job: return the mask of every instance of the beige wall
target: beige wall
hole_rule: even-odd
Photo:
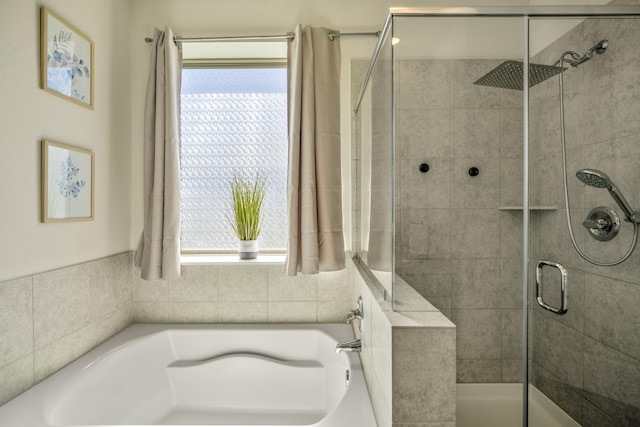
[[[0,281],[107,256],[129,249],[130,223],[130,154],[129,80],[130,72],[128,50],[129,22],[129,2],[125,0],[106,1],[98,0],[39,1],[27,0],[1,0],[0,5],[0,33],[4,44],[0,83],[0,122],[2,126],[2,140],[0,144],[0,179],[1,185],[0,235]],[[39,8],[45,5],[89,36],[95,44],[95,107],[92,111],[39,89]],[[94,150],[96,157],[95,220],[87,222],[40,224],[40,141],[44,138]]]

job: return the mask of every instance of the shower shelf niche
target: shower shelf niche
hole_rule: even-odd
[[[556,206],[548,206],[532,205],[528,207],[530,211],[554,211],[558,209],[558,207]],[[500,206],[498,209],[501,211],[521,211],[523,210],[523,206]]]

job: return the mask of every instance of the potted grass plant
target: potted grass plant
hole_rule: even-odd
[[[232,214],[228,214],[228,219],[231,226],[239,240],[238,252],[240,259],[255,259],[258,254],[258,244],[257,239],[260,234],[262,225],[261,211],[266,188],[266,178],[259,176],[252,180],[240,177],[236,175],[230,182],[232,210]]]

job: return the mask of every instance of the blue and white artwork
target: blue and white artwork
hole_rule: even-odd
[[[93,153],[60,144],[45,141],[46,177],[45,185],[46,189],[46,211],[45,222],[49,221],[75,219],[92,219],[93,215],[92,187],[93,171]]]
[[[46,40],[42,39],[46,45],[46,52],[43,52],[43,60],[46,65],[43,70],[45,80],[44,87],[53,92],[70,98],[90,108],[93,104],[92,95],[92,42],[60,18],[43,8],[42,18],[43,22],[43,31],[46,27]]]
[[[80,190],[86,185],[86,181],[76,178],[80,171],[80,170],[74,163],[70,153],[69,153],[66,160],[60,164],[60,171],[61,178],[57,180],[58,190],[61,196],[66,199],[77,198],[80,193]]]
[[[65,95],[70,96],[71,92],[72,82],[72,72],[70,69],[49,67],[47,69],[47,79],[48,87],[53,90]]]

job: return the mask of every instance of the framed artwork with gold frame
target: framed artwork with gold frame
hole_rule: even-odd
[[[94,54],[93,42],[83,33],[47,8],[41,7],[41,86],[44,90],[93,110],[94,100],[93,94],[94,80],[93,76]]]
[[[94,220],[94,153],[88,150],[46,140],[42,140],[42,205],[41,218],[42,222],[85,221]]]

